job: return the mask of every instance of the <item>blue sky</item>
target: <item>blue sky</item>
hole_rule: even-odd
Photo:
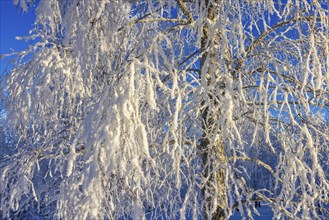
[[[13,4],[12,0],[0,0],[0,54],[4,54],[11,53],[11,48],[15,51],[20,51],[28,47],[28,42],[20,40],[15,39],[16,36],[27,36],[29,33],[29,31],[33,26],[35,19],[35,9],[30,7],[28,12],[23,13],[23,11]],[[11,59],[8,58],[0,60],[0,73],[2,74],[5,69],[7,62]]]

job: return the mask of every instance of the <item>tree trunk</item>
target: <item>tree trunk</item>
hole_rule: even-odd
[[[228,206],[227,201],[225,178],[225,167],[226,159],[223,141],[221,137],[215,139],[216,134],[212,134],[208,132],[213,125],[215,116],[209,113],[209,108],[207,107],[202,110],[203,130],[203,136],[199,147],[202,153],[203,171],[204,179],[207,181],[202,189],[203,201],[204,219],[219,220],[227,219],[226,212]],[[216,56],[215,49],[209,48],[208,52],[204,53],[200,61],[201,74],[203,74],[207,82],[207,86],[211,84],[210,69],[208,65],[216,66]],[[214,3],[209,3],[209,0],[206,0],[204,4],[207,11],[207,19],[213,21],[219,12],[219,6],[220,0],[214,0]],[[201,46],[202,50],[207,48],[209,41],[209,28],[207,24],[204,24],[203,29],[203,33],[201,41]],[[219,44],[221,34],[219,29],[218,29],[212,40],[213,45]],[[213,98],[209,94],[210,103],[213,103]]]
[[[201,143],[200,147],[203,151],[202,159],[204,168],[204,177],[207,181],[202,190],[202,192],[204,199],[204,206],[203,204],[204,212],[204,219],[219,220],[226,219],[226,210],[228,205],[227,200],[225,180],[225,172],[224,168],[219,168],[214,171],[215,164],[224,165],[226,160],[224,149],[224,145],[220,139],[212,145],[209,144],[209,139],[205,138]],[[208,144],[205,143],[208,142]]]

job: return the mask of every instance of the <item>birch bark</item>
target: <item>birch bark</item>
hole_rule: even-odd
[[[202,140],[200,142],[200,149],[202,152],[202,157],[205,183],[202,192],[204,202],[203,206],[204,212],[204,219],[221,220],[226,218],[228,205],[227,201],[225,177],[226,176],[225,169],[227,159],[226,159],[223,139],[220,135],[211,133],[213,122],[216,116],[209,111],[209,106],[207,106],[202,110],[203,132]],[[208,87],[210,85],[213,77],[217,78],[219,69],[218,63],[216,61],[216,48],[218,48],[221,40],[221,29],[214,30],[216,33],[211,40],[209,33],[210,32],[208,22],[214,22],[215,19],[220,11],[220,0],[216,0],[211,3],[207,0],[205,2],[206,18],[209,19],[205,23],[202,29],[201,48],[206,51],[201,58],[201,73],[200,78],[204,77],[204,78]],[[216,105],[216,103],[211,95],[207,95],[206,98],[208,98],[207,102]],[[202,104],[203,107],[205,105],[205,101]],[[212,73],[213,70],[216,73]]]

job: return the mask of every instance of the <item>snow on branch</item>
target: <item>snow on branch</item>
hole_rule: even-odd
[[[27,50],[13,53],[15,67],[1,77],[1,92],[3,111],[0,116],[4,139],[0,154],[0,218],[30,218],[36,216],[49,219],[227,219],[234,215],[234,209],[238,207],[243,218],[252,219],[257,210],[249,202],[261,201],[272,210],[273,218],[310,219],[328,219],[328,213],[324,210],[329,204],[329,181],[328,177],[329,145],[328,69],[329,65],[328,4],[324,1],[309,1],[299,0],[283,1],[265,0],[261,1],[215,0],[196,1],[174,0],[104,0],[100,1],[80,0],[47,0],[33,2],[37,5],[35,25],[30,35],[22,38],[34,42]],[[26,0],[17,2],[24,8],[29,6]]]

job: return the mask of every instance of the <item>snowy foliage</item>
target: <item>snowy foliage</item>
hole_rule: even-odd
[[[143,0],[139,1],[117,0],[39,0],[35,27],[26,39],[37,39],[27,50],[16,54],[17,60],[15,68],[1,79],[5,103],[5,121],[15,143],[11,145],[10,154],[0,161],[0,215],[5,218],[39,214],[47,218],[66,219],[113,219],[124,218],[143,219],[228,218],[237,207],[243,216],[252,218],[253,202],[258,199],[268,204],[276,218],[307,219],[328,219],[329,192],[329,35],[328,2],[324,0],[260,0],[194,1],[172,0]],[[31,0],[15,1],[26,11],[27,3],[34,4]]]

